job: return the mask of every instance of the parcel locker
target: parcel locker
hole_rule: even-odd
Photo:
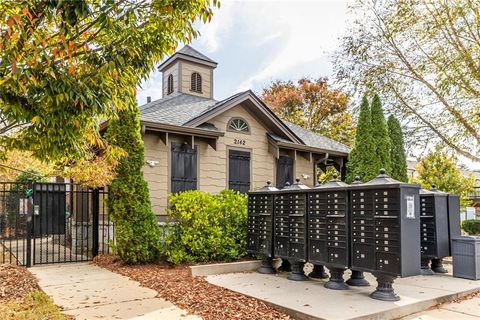
[[[449,256],[452,256],[452,239],[455,237],[461,236],[460,217],[460,199],[459,195],[449,194],[448,197],[448,215],[449,237]]]
[[[429,190],[422,189],[420,192],[420,228],[421,256],[422,262],[421,268],[422,274],[434,274],[430,268],[429,263],[431,259],[440,259],[450,255],[450,245],[448,219],[448,194],[439,191],[435,189]]]

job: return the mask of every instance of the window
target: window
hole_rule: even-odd
[[[191,91],[194,91],[200,93],[202,92],[202,81],[201,76],[199,73],[195,72],[191,74]]]
[[[249,127],[246,121],[240,118],[234,118],[230,120],[230,121],[227,128],[231,131],[235,131],[245,133],[249,133]]]
[[[197,189],[197,149],[185,144],[172,144],[171,153],[171,192],[175,193],[188,190],[193,190]]]
[[[170,74],[167,79],[167,94],[169,94],[173,93],[174,89],[173,80],[173,76],[174,75]]]

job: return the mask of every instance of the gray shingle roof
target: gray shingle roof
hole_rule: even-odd
[[[187,125],[191,121],[204,114],[219,108],[226,103],[246,92],[240,92],[221,101],[180,93],[176,93],[161,99],[153,101],[144,105],[140,106],[140,120],[182,126]],[[287,121],[282,120],[287,127],[308,146],[334,151],[346,153],[350,151],[349,147],[343,144],[319,134],[310,131]],[[277,141],[287,142],[291,143],[291,141],[282,138],[274,134],[269,135]],[[207,125],[204,129],[210,129]],[[216,130],[216,128],[211,128],[211,130]]]
[[[201,53],[190,46],[189,45],[185,45],[183,48],[178,51],[177,52],[177,53],[182,54],[193,57],[199,59],[207,61],[214,63],[218,63],[214,61]]]
[[[342,152],[349,153],[351,149],[347,146],[332,139],[328,138],[324,136],[305,129],[299,126],[284,120],[281,120],[308,146],[315,147],[329,150]]]
[[[184,125],[185,123],[209,110],[217,104],[216,100],[180,93],[177,93],[162,99],[156,100],[140,107],[140,113],[141,111],[140,120],[147,121],[177,125]]]

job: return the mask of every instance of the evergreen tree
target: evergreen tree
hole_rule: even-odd
[[[354,181],[356,175],[360,176],[363,181],[368,181],[373,178],[379,173],[374,162],[375,158],[375,148],[372,131],[370,107],[367,98],[364,97],[361,105],[354,146],[349,155],[347,165],[347,181],[350,182]]]
[[[399,121],[392,115],[390,115],[387,122],[389,135],[391,144],[390,152],[391,164],[391,169],[390,176],[399,181],[408,182],[407,167],[404,145],[403,133],[402,132]]]
[[[372,133],[373,137],[375,154],[373,163],[374,163],[375,172],[378,173],[381,168],[384,168],[389,176],[391,173],[391,169],[390,148],[391,144],[385,119],[380,99],[376,94],[372,100],[371,107],[371,111]]]
[[[143,177],[142,167],[144,162],[144,146],[140,130],[139,109],[135,106],[118,112],[118,117],[109,121],[106,138],[109,143],[123,149],[127,152],[127,156],[121,159],[117,169],[117,176],[112,182],[109,188],[108,210],[116,227],[116,243],[114,249],[124,262],[129,264],[153,262],[159,257],[161,240],[160,233],[156,218],[151,208],[147,183]]]

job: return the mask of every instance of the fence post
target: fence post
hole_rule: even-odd
[[[93,213],[92,222],[93,226],[92,235],[93,241],[92,254],[93,258],[99,254],[99,189],[97,188],[92,191],[92,215]]]
[[[27,219],[26,234],[27,232],[26,239],[27,243],[26,244],[27,253],[26,260],[26,267],[32,267],[32,247],[31,243],[33,230],[33,215],[34,211],[33,194],[33,189],[34,185],[32,179],[28,179],[27,186],[28,197],[27,202]]]

